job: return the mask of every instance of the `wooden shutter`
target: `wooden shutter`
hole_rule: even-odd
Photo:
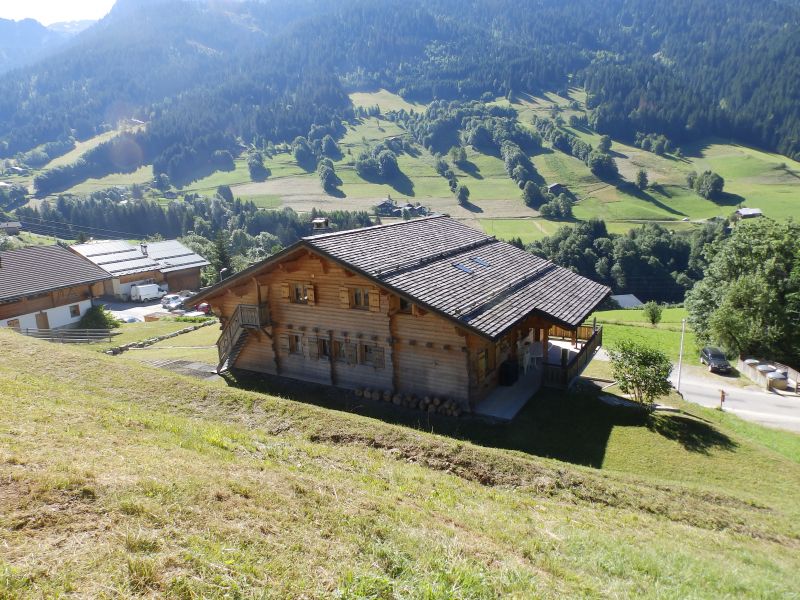
[[[385,368],[385,348],[376,346],[373,349],[373,364],[376,369],[381,369]]]
[[[309,305],[315,305],[316,300],[315,299],[315,289],[312,283],[307,284],[307,301]]]
[[[340,304],[342,308],[350,308],[350,294],[349,289],[345,287],[340,287]]]
[[[280,351],[284,356],[289,354],[289,337],[286,333],[279,336],[279,347]]]
[[[281,297],[286,300],[289,300],[290,296],[290,286],[288,282],[282,282],[281,285]]]
[[[317,338],[308,338],[308,353],[310,359],[319,360],[319,343]]]
[[[380,294],[378,290],[369,289],[369,310],[372,312],[380,312]]]
[[[358,363],[358,351],[357,344],[353,342],[345,342],[345,350],[346,360],[349,365],[354,365]]]

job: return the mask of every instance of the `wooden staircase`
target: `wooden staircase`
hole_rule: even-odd
[[[226,324],[217,342],[219,361],[216,373],[221,373],[229,369],[233,366],[244,347],[248,338],[250,330],[270,327],[268,304],[257,305],[239,304]]]

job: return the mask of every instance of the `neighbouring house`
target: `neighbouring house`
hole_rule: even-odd
[[[405,205],[395,206],[390,216],[401,218],[407,214],[412,217],[428,216],[430,211],[419,203],[415,204],[407,203]]]
[[[389,197],[388,197],[374,207],[375,214],[379,216],[393,216],[394,210],[398,208],[397,203]]]
[[[135,285],[154,283],[161,285],[169,291],[197,290],[200,286],[202,268],[210,264],[207,260],[192,251],[176,240],[143,243],[136,245],[124,240],[98,240],[71,246],[71,250],[105,270],[111,277],[105,284],[105,295],[125,300],[129,299],[131,287]]]
[[[395,394],[445,397],[468,411],[489,396],[498,385],[514,383],[523,368],[531,397],[540,384],[566,386],[598,346],[602,332],[581,325],[587,317],[610,293],[610,289],[443,215],[309,237],[194,296],[189,303],[208,302],[221,321],[222,334],[218,342],[220,369],[234,368],[352,389],[369,388]],[[577,348],[579,336],[587,342],[579,353],[550,346],[549,337],[570,339]]]
[[[54,329],[77,324],[92,304],[92,299],[103,294],[104,282],[111,278],[106,271],[59,245],[47,246],[36,246],[0,252],[0,327],[12,327],[24,330]]]
[[[554,183],[547,186],[548,192],[556,196],[566,192],[568,188],[562,184],[558,183]]]
[[[4,232],[8,235],[17,235],[21,232],[22,227],[21,222],[11,221],[9,222],[0,222],[0,232]]]
[[[739,208],[735,213],[735,217],[738,219],[745,219],[762,217],[763,213],[761,209],[757,208]]]
[[[615,301],[622,309],[635,308],[641,307],[644,303],[639,300],[635,295],[631,294],[621,294],[619,295],[612,295],[611,299]]]

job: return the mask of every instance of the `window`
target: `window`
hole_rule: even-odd
[[[400,298],[399,305],[399,310],[401,313],[410,314],[412,313],[412,304],[404,298]]]
[[[374,365],[374,346],[366,343],[361,343],[359,350],[360,360],[359,362],[366,365]]]
[[[468,274],[473,274],[474,272],[473,270],[466,266],[460,263],[452,263],[452,266]]]
[[[298,334],[291,334],[288,336],[289,346],[289,354],[302,354],[302,345],[301,336]]]
[[[346,355],[345,351],[344,342],[340,340],[335,340],[333,343],[333,353],[332,357],[334,361],[339,362],[344,362],[346,359]]]
[[[7,321],[7,326],[10,328],[14,328],[19,329],[20,327],[20,323],[19,319],[11,319]]]
[[[291,302],[299,304],[308,304],[308,286],[303,283],[292,283],[290,290],[290,298]]]
[[[77,305],[72,305],[69,307],[70,315],[73,318],[77,318],[81,316],[80,310],[80,306],[76,304]]]
[[[328,339],[318,339],[318,355],[320,359],[326,360],[330,360],[331,352],[330,343]]]
[[[370,306],[369,301],[369,288],[360,287],[358,288],[351,288],[350,306],[353,308],[365,310],[369,310]]]

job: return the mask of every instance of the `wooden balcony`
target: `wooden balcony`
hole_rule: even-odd
[[[554,344],[547,353],[543,367],[542,384],[547,387],[567,388],[571,383],[583,370],[593,357],[596,351],[602,344],[602,327],[580,326],[574,330],[570,330],[553,326],[549,332],[549,338],[569,341],[569,344]]]

